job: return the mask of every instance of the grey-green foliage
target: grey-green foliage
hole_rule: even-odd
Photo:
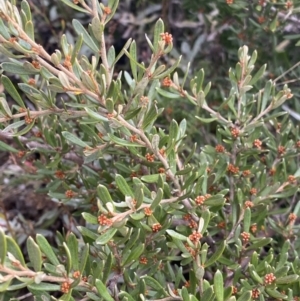
[[[11,59],[1,64],[2,82],[6,92],[1,94],[0,133],[9,139],[14,138],[25,151],[25,157],[34,150],[38,150],[44,160],[34,162],[35,172],[29,176],[36,180],[47,179],[46,189],[52,200],[76,209],[74,218],[80,214],[86,222],[78,227],[79,233],[56,233],[55,248],[40,234],[26,240],[28,255],[24,260],[23,251],[7,233],[0,231],[0,291],[4,299],[25,287],[39,300],[139,300],[246,300],[259,296],[259,300],[292,299],[300,295],[298,246],[298,229],[294,222],[299,210],[297,199],[299,175],[299,129],[279,107],[293,96],[289,88],[264,79],[265,65],[256,69],[256,50],[250,55],[247,45],[238,50],[237,65],[229,70],[229,91],[218,110],[211,108],[209,94],[212,85],[205,82],[205,73],[202,68],[190,80],[188,67],[182,78],[176,71],[180,57],[169,67],[161,63],[161,56],[167,56],[173,47],[171,37],[166,34],[162,20],[156,22],[152,40],[146,37],[152,55],[147,63],[139,62],[137,44],[131,38],[119,53],[105,47],[105,26],[118,7],[118,1],[108,1],[108,8],[94,0],[82,7],[73,2],[64,0],[65,4],[91,16],[91,24],[86,27],[76,20],[71,23],[78,36],[74,46],[62,35],[60,49],[50,54],[34,41],[34,30],[29,4],[23,0],[19,10],[12,1],[0,0],[1,19],[0,26],[1,52]],[[176,104],[187,100],[198,113],[190,112],[189,119],[164,121],[164,127],[158,121],[164,109],[161,104],[166,101]],[[215,130],[214,145],[206,145],[200,149],[186,132],[193,121],[214,125]],[[114,74],[114,69],[121,56],[129,58],[131,70]],[[94,53],[91,58],[79,54],[83,43]],[[19,150],[1,141],[0,149],[14,153]],[[15,86],[8,76],[18,74],[19,85]],[[37,142],[35,149],[27,149],[26,141]],[[265,80],[264,89],[256,89],[256,83]],[[13,106],[6,101],[10,97],[14,100]]]

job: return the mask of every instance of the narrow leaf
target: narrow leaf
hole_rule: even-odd
[[[63,130],[62,134],[66,139],[73,143],[82,147],[89,147],[88,145],[76,136],[68,132],[64,131]]]
[[[21,97],[14,86],[10,79],[7,76],[3,75],[2,74],[1,81],[5,89],[9,94],[17,103],[20,107],[25,108],[25,105]]]
[[[115,178],[116,183],[118,188],[122,193],[125,196],[129,196],[133,198],[134,198],[134,194],[133,192],[127,183],[127,182],[124,177],[118,174],[117,174]]]
[[[104,245],[105,244],[109,242],[113,237],[117,231],[117,229],[115,228],[111,228],[109,229],[104,233],[99,236],[96,240],[96,244]]]
[[[111,297],[111,296],[108,291],[107,288],[100,279],[96,279],[95,285],[97,290],[99,294],[104,300],[109,301],[114,301],[115,299]]]
[[[82,34],[83,40],[86,45],[92,50],[96,53],[100,52],[99,51],[99,48],[95,43],[92,38],[86,30],[82,25],[81,22],[75,19],[74,18],[72,22],[73,26],[73,27],[78,35]]]
[[[219,269],[217,270],[214,276],[214,290],[217,301],[223,301],[224,291],[224,287],[223,276]]]
[[[39,246],[44,254],[49,260],[52,264],[56,266],[60,264],[52,248],[44,236],[40,234],[37,234],[36,239],[37,242]]]
[[[32,265],[35,271],[37,272],[41,271],[42,263],[42,256],[41,251],[39,247],[35,242],[32,237],[29,237],[27,240],[27,249],[29,258]]]
[[[5,234],[2,228],[0,226],[0,265],[4,263],[7,252],[7,244]]]
[[[226,246],[226,242],[224,241],[222,241],[218,248],[206,262],[204,263],[205,267],[207,267],[213,264],[214,263],[220,258],[224,251]]]

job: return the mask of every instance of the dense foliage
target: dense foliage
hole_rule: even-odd
[[[8,154],[19,172],[11,179],[12,170],[5,170],[1,176],[5,190],[30,181],[43,196],[44,212],[35,210],[36,220],[28,223],[23,215],[22,226],[16,224],[17,219],[9,220],[3,204],[4,226],[0,226],[0,300],[34,299],[39,300],[165,300],[202,301],[295,300],[300,297],[299,227],[297,223],[299,208],[300,147],[298,90],[292,79],[297,73],[296,48],[294,43],[298,8],[292,2],[254,1],[185,1],[178,7],[176,1],[152,3],[110,0],[105,2],[61,0],[52,4],[46,12],[34,1],[0,1],[0,51],[5,61],[1,64],[0,127],[0,149]],[[143,15],[131,20],[125,34],[117,27],[124,25],[124,13],[130,11]],[[46,28],[50,28],[50,39],[43,36]],[[58,222],[59,226],[56,232],[51,227]]]

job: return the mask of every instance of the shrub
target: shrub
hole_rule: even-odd
[[[65,34],[61,38],[60,49],[50,54],[34,40],[35,33],[29,4],[23,0],[19,9],[13,2],[1,0],[0,50],[9,60],[1,64],[2,74],[1,81],[5,91],[1,96],[1,134],[7,141],[0,143],[1,149],[21,157],[27,169],[26,177],[46,183],[45,190],[53,202],[74,210],[69,231],[58,232],[51,243],[40,233],[26,240],[26,254],[18,244],[18,240],[0,230],[0,290],[4,299],[16,296],[25,288],[38,300],[164,300],[269,300],[278,299],[291,300],[300,296],[299,276],[300,266],[297,250],[299,246],[297,226],[299,180],[300,170],[298,166],[300,148],[299,129],[281,108],[282,104],[294,97],[290,89],[264,77],[266,65],[255,68],[257,52],[250,54],[247,45],[238,50],[236,66],[229,70],[228,92],[217,108],[210,105],[209,95],[211,84],[205,82],[204,70],[200,69],[191,77],[188,65],[182,77],[176,70],[180,63],[180,57],[169,67],[161,63],[161,57],[167,57],[173,46],[172,35],[165,31],[162,19],[156,22],[152,39],[145,37],[152,54],[148,63],[139,62],[138,56],[139,48],[131,38],[118,54],[113,46],[106,50],[104,30],[118,8],[118,1],[109,1],[108,7],[93,0],[89,6],[83,1],[62,1],[67,5],[92,17],[91,23],[85,28],[76,18],[71,22],[77,35],[75,44],[69,43]],[[171,102],[175,108],[185,101],[185,108],[193,108],[186,113],[187,119],[176,120],[163,113],[165,102]],[[129,59],[130,71],[114,72],[117,63],[123,55]],[[207,125],[206,134],[188,137],[191,125]],[[81,52],[83,44],[93,53],[89,58]],[[33,161],[28,159],[33,152],[39,152],[40,158]],[[197,146],[198,139],[206,139],[207,143]],[[18,80],[17,87],[10,78],[12,74]]]

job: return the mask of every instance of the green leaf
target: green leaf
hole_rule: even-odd
[[[263,112],[265,109],[269,100],[271,92],[273,85],[273,83],[270,79],[266,84],[264,89],[262,101],[260,109],[260,112]]]
[[[31,122],[31,123],[27,125],[27,126],[18,132],[12,135],[12,136],[16,137],[25,135],[25,134],[31,130],[35,123],[33,122]]]
[[[130,294],[126,292],[121,290],[118,296],[122,298],[122,301],[135,301],[137,300],[133,298]]]
[[[91,224],[98,224],[98,220],[97,217],[89,213],[85,212],[83,212],[82,215],[85,221]]]
[[[161,79],[165,78],[165,77],[170,75],[178,66],[181,60],[182,56],[179,56],[179,57],[175,63],[169,68],[163,72],[155,76],[154,75],[154,79]]]
[[[261,284],[263,284],[263,280],[258,274],[255,269],[255,267],[251,264],[249,264],[248,269],[249,272],[252,279],[257,282]]]
[[[34,27],[32,21],[28,21],[27,23],[26,21],[25,27],[25,31],[28,36],[33,40],[34,40]]]
[[[37,242],[39,246],[44,254],[49,260],[52,264],[56,266],[60,264],[52,248],[44,236],[40,234],[37,234],[36,239]]]
[[[87,227],[78,226],[78,230],[80,231],[82,235],[87,237],[88,238],[89,238],[94,241],[95,240],[99,237],[99,235],[92,231],[86,228]]]
[[[2,113],[6,116],[10,117],[10,118],[12,117],[12,113],[8,104],[5,98],[4,97],[0,97],[0,108],[2,109]]]
[[[7,151],[16,153],[19,151],[17,150],[11,146],[6,144],[7,143],[5,143],[1,141],[0,142],[0,150],[5,151]]]
[[[95,16],[92,20],[91,27],[92,25],[92,31],[93,33],[95,38],[100,42],[102,41],[102,38],[104,30],[104,26],[102,25],[100,20],[98,16]]]
[[[168,294],[163,287],[158,281],[153,278],[149,276],[144,276],[140,279],[144,279],[146,283],[146,285],[151,286],[149,287],[154,288],[158,295],[159,294],[163,294],[164,297],[167,297],[168,295]]]
[[[96,244],[104,245],[105,244],[109,242],[113,237],[117,231],[119,229],[113,228],[109,228],[105,233],[101,234],[100,235],[96,240]]]
[[[105,284],[108,279],[110,275],[112,270],[113,258],[113,254],[114,253],[110,252],[107,257],[105,261],[105,266],[104,264],[103,273],[102,280]]]
[[[67,260],[66,261],[65,265],[67,274],[69,274],[72,266],[72,260],[71,253],[66,243],[64,241],[63,243],[63,247],[65,250]]]
[[[86,45],[92,50],[96,53],[100,52],[99,51],[99,48],[95,43],[92,38],[82,25],[81,22],[75,19],[74,18],[72,22],[73,26],[73,27],[78,35],[82,34],[83,40]]]
[[[157,206],[158,206],[161,201],[163,197],[163,195],[164,193],[162,188],[158,188],[155,199],[153,200],[151,204],[150,209],[155,210]]]
[[[127,183],[127,182],[124,177],[118,174],[117,174],[115,178],[116,184],[118,188],[122,193],[125,196],[129,196],[133,198],[134,198],[134,194],[133,192]]]
[[[250,227],[251,223],[251,210],[250,208],[246,208],[245,210],[244,217],[244,226],[243,224],[244,230],[245,232],[249,232]]]
[[[27,1],[23,0],[21,3],[21,8],[24,13],[25,13],[26,17],[26,19],[29,20],[27,21],[32,20],[31,12],[30,7]]]
[[[218,119],[219,118],[203,118],[198,116],[194,116],[203,123],[211,123]]]
[[[108,291],[107,288],[100,279],[96,279],[95,284],[97,290],[99,294],[104,300],[109,301],[114,301],[115,299],[111,297],[111,296]]]
[[[288,296],[284,294],[283,294],[278,291],[274,289],[266,288],[265,290],[268,295],[276,299],[282,299],[284,300],[288,298]]]
[[[248,247],[247,246],[247,250],[255,250],[261,247],[263,247],[271,243],[272,242],[272,238],[263,238],[261,239],[255,243],[254,243]]]
[[[136,82],[138,82],[137,71],[137,65],[136,63],[137,59],[136,42],[133,40],[130,46],[129,52],[132,59],[130,59],[130,64],[133,77],[134,78]]]
[[[108,134],[109,138],[115,143],[119,145],[125,146],[136,147],[143,147],[145,146],[138,143],[136,143],[122,139],[117,137],[112,134]]]
[[[174,231],[175,230],[166,230],[166,231],[172,238],[184,241],[187,241],[187,237]]]
[[[32,237],[28,237],[26,245],[27,245],[27,248],[29,259],[35,271],[37,272],[41,271],[42,265],[42,256],[41,251],[39,247],[35,242]]]
[[[86,107],[84,108],[88,115],[92,118],[98,121],[101,121],[108,122],[108,118],[105,117],[97,113]]]
[[[204,264],[205,268],[213,264],[214,263],[220,258],[224,251],[226,246],[226,242],[224,241],[223,240],[217,249],[212,255]]]
[[[2,74],[1,81],[5,89],[9,94],[17,103],[20,107],[25,108],[25,105],[21,97],[14,86],[10,79],[7,76],[3,75]]]
[[[252,292],[250,291],[244,291],[241,296],[236,300],[239,301],[248,301],[252,300]]]
[[[88,144],[87,144],[80,139],[76,136],[70,133],[71,132],[63,131],[62,134],[64,137],[65,138],[71,142],[82,147],[89,147]]]
[[[99,184],[97,187],[97,194],[102,203],[105,204],[109,202],[111,202],[112,204],[113,201],[109,192],[107,188],[106,187],[106,186]]]
[[[293,274],[294,275],[289,275],[276,279],[276,283],[277,285],[284,284],[290,284],[295,282],[298,281],[299,277],[299,275]]]
[[[182,300],[185,301],[190,301],[190,297],[188,291],[186,287],[182,287],[181,292]]]
[[[156,22],[154,30],[154,39],[153,43],[154,51],[155,55],[160,49],[159,48],[159,41],[161,41],[161,34],[164,33],[164,24],[161,18]]]
[[[4,282],[0,282],[0,293],[7,292],[7,290],[13,278],[13,276],[10,276],[10,279],[8,281]]]
[[[262,77],[265,72],[267,65],[265,64],[262,66],[261,67],[253,77],[250,82],[249,85],[253,85],[252,86]]]
[[[26,68],[22,65],[11,62],[5,62],[1,64],[2,69],[7,72],[14,74],[23,75],[30,75],[39,73],[40,72],[36,69],[35,68],[31,69]]]
[[[159,114],[157,109],[156,106],[153,105],[147,113],[145,117],[144,116],[143,124],[142,128],[145,129],[154,122],[157,118]]]
[[[26,267],[25,261],[23,255],[23,254],[19,246],[13,238],[9,236],[6,236],[7,250],[7,252],[10,252],[22,265],[22,266]]]
[[[137,209],[143,204],[144,198],[144,192],[143,188],[144,186],[143,184],[139,184],[135,189],[134,194],[134,198],[136,202],[135,208]]]
[[[0,229],[0,265],[3,264],[4,264],[7,252],[7,244],[5,234],[1,226]]]
[[[219,269],[217,270],[214,276],[214,290],[217,301],[223,301],[224,291],[224,287],[223,276]]]
[[[144,251],[145,247],[145,245],[143,244],[138,244],[136,247],[131,250],[128,256],[128,257],[123,258],[122,264],[120,264],[124,267],[129,264],[133,261],[137,261]]]
[[[146,175],[141,177],[141,179],[143,182],[150,183],[157,183],[159,178],[160,174],[152,174],[150,175]]]
[[[85,244],[81,252],[81,254],[79,264],[79,270],[81,274],[82,274],[85,268],[87,261],[89,257],[89,245],[87,244]]]
[[[60,291],[60,285],[56,284],[49,283],[43,282],[42,282],[38,284],[34,283],[28,286],[28,288],[37,291],[46,291],[44,292],[51,291]]]
[[[84,35],[80,34],[77,39],[73,50],[72,53],[71,60],[71,64],[73,65],[81,49],[83,40],[83,36]]]
[[[173,93],[157,87],[156,90],[159,94],[167,98],[172,99],[176,99],[181,98],[181,95],[178,93]]]
[[[225,199],[223,195],[217,194],[218,195],[214,195],[209,198],[205,201],[205,205],[208,206],[214,207],[215,206],[221,206],[225,203]]]
[[[123,250],[124,255],[126,253],[133,247],[137,240],[140,236],[141,230],[140,228],[136,229],[131,228],[130,233],[130,238],[126,244]]]
[[[76,237],[73,233],[70,233],[67,237],[67,244],[69,249],[73,264],[71,268],[75,271],[79,270],[79,264],[78,247],[78,241]]]
[[[88,15],[89,13],[89,11],[85,9],[78,5],[74,4],[75,3],[69,0],[60,0],[64,3],[75,10],[82,12]]]
[[[210,285],[205,291],[204,289],[204,292],[202,296],[201,300],[205,300],[210,301],[212,297],[214,292],[213,293],[213,289]]]
[[[5,25],[2,19],[0,17],[0,30],[1,34],[4,38],[8,40],[10,39],[10,35],[8,29]]]

